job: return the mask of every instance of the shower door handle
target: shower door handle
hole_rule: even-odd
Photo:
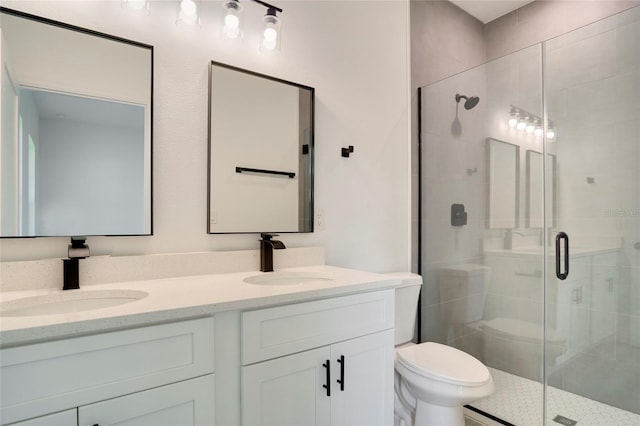
[[[555,240],[556,250],[556,274],[557,278],[561,280],[565,280],[569,274],[569,238],[567,234],[563,232],[559,232],[556,236],[556,242]],[[563,252],[564,256],[561,256],[561,243],[564,239],[564,248]],[[561,272],[561,257],[564,257],[564,268]]]

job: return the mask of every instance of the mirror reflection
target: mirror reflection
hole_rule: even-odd
[[[313,181],[314,89],[309,87],[244,70],[212,61],[210,68],[209,169],[209,233],[313,232]]]
[[[2,237],[97,235],[147,235],[152,233],[151,214],[151,169],[152,47],[15,11],[2,7],[0,16],[2,77],[1,94],[2,122],[0,192],[1,200],[0,217]]]
[[[487,138],[487,158],[489,178],[488,228],[514,229],[518,227],[519,181],[520,170],[519,161],[519,146],[494,139]]]
[[[527,189],[526,206],[527,212],[526,216],[527,220],[526,226],[529,228],[540,228],[544,227],[544,223],[543,206],[546,206],[546,217],[548,222],[547,227],[555,227],[555,219],[556,193],[555,189],[556,175],[556,156],[551,154],[547,154],[546,162],[543,161],[543,154],[539,152],[531,150],[526,150],[526,169]],[[546,200],[544,198],[544,184],[545,180],[549,183],[548,192]]]

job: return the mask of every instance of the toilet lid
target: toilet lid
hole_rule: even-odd
[[[427,342],[398,349],[396,353],[398,362],[408,369],[427,377],[446,383],[469,386],[478,386],[483,385],[492,380],[489,371],[484,364],[472,356],[455,348],[434,342]]]
[[[540,325],[530,322],[508,318],[495,318],[484,322],[484,330],[498,335],[502,335],[506,338],[517,339],[526,341],[541,342],[543,339],[543,329]],[[547,342],[565,344],[565,338],[556,331],[548,328],[545,337]]]

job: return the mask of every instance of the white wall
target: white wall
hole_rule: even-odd
[[[106,234],[117,235],[128,234],[132,235],[144,233],[145,227],[144,171],[141,166],[144,162],[144,140],[142,128],[129,128],[85,122],[70,122],[64,119],[50,118],[40,120],[40,138],[36,145],[38,172],[36,185],[38,189],[37,204],[36,235],[92,235],[96,229],[95,223],[100,223],[99,231]],[[84,197],[77,197],[89,191],[91,195]]]
[[[174,25],[176,2],[152,2],[150,16],[134,16],[121,9],[119,2],[6,1],[5,6],[154,45],[154,235],[149,237],[107,238],[90,238],[88,242],[94,254],[135,254],[257,248],[257,235],[206,235],[207,165],[207,111],[208,63],[214,60],[316,87],[316,158],[315,203],[322,220],[315,234],[284,234],[281,239],[290,247],[325,245],[327,263],[376,271],[407,270],[410,262],[409,235],[408,46],[408,7],[406,1],[393,1],[287,1],[278,3],[284,10],[282,52],[276,56],[264,56],[258,52],[258,26],[265,9],[248,1],[245,6],[245,38],[238,43],[223,42],[219,37],[221,5],[217,2],[204,2],[203,28],[194,30]],[[66,237],[22,240],[6,239],[0,241],[1,259],[11,260],[66,256]],[[350,159],[340,158],[340,147],[354,144],[355,152]]]

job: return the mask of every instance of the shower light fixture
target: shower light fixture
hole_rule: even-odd
[[[200,23],[200,18],[199,14],[200,10],[200,5],[199,1],[195,0],[181,0],[178,9],[178,14],[176,24],[199,25]]]

